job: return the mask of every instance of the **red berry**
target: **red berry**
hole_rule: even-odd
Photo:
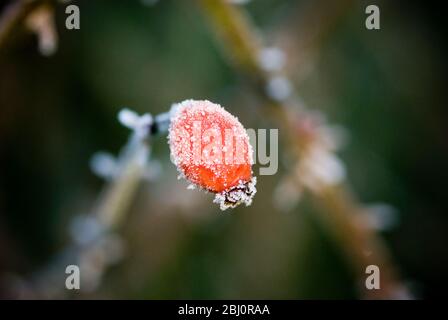
[[[168,136],[172,160],[184,177],[194,184],[216,194],[215,200],[223,210],[229,207],[235,207],[241,203],[250,204],[255,193],[255,185],[256,179],[252,177],[252,150],[247,133],[237,118],[226,111],[220,106],[205,100],[203,101],[188,100],[174,105],[171,111],[171,122]]]

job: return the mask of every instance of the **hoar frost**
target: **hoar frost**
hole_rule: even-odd
[[[219,105],[208,101],[187,100],[172,106],[171,121],[168,138],[171,152],[171,159],[182,175],[193,184],[216,194],[214,203],[219,203],[222,210],[235,207],[242,203],[249,205],[256,191],[255,186],[256,180],[252,175],[251,167],[253,163],[251,146],[246,131],[238,119],[226,111]]]

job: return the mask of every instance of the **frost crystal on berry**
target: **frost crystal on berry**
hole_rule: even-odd
[[[220,105],[207,101],[188,100],[173,105],[171,112],[171,120],[168,137],[171,153],[171,158],[183,177],[199,187],[215,194],[214,202],[219,203],[222,210],[233,208],[242,203],[250,205],[253,197],[256,192],[255,186],[256,180],[252,175],[252,148],[249,142],[249,138],[244,128],[237,118],[226,111]]]

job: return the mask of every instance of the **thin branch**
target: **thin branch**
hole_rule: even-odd
[[[120,156],[119,164],[122,168],[116,178],[107,185],[99,199],[98,206],[95,211],[98,219],[102,225],[109,229],[117,227],[123,219],[123,215],[127,210],[132,200],[141,178],[144,171],[149,154],[149,148],[146,143],[138,138],[133,134],[125,148],[121,157]]]
[[[11,36],[14,30],[22,24],[25,19],[29,16],[32,11],[40,5],[46,1],[44,0],[16,0],[6,6],[0,16],[0,50],[2,50]]]
[[[228,53],[237,70],[249,79],[257,92],[266,100],[266,107],[264,111],[275,117],[280,127],[286,131],[289,145],[297,160],[297,168],[292,168],[297,182],[307,190],[320,208],[319,212],[320,218],[337,241],[358,278],[360,291],[368,298],[399,298],[406,297],[406,288],[399,282],[396,270],[392,263],[387,249],[381,240],[364,220],[359,218],[365,210],[360,206],[343,182],[336,185],[319,180],[318,176],[310,177],[318,181],[318,187],[309,183],[304,183],[298,169],[307,159],[316,146],[316,135],[300,128],[307,126],[307,122],[313,117],[293,93],[283,99],[279,99],[269,94],[266,89],[266,85],[275,74],[266,71],[259,63],[259,55],[262,49],[262,40],[246,13],[240,7],[232,5],[224,0],[199,0],[200,6],[217,32],[222,46]],[[381,269],[381,290],[367,290],[364,284],[366,266],[375,264]]]
[[[120,238],[116,232],[123,222],[146,170],[150,154],[150,141],[153,137],[167,133],[170,118],[168,113],[163,113],[154,117],[154,121],[149,115],[140,116],[146,121],[139,121],[135,127],[130,127],[133,131],[128,141],[121,151],[116,163],[117,171],[104,187],[91,213],[87,215],[76,216],[71,223],[73,241],[44,268],[31,276],[27,289],[14,293],[26,298],[61,298],[70,292],[63,286],[66,277],[65,268],[69,265],[78,265],[83,273],[81,290],[88,291],[94,290],[101,282],[102,277],[110,264],[116,263],[117,257],[111,257],[110,245],[116,245]]]

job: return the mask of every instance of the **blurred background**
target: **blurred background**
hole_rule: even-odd
[[[56,23],[60,45],[52,56],[39,53],[36,36],[21,28],[17,29],[0,54],[0,298],[41,297],[32,282],[71,241],[69,231],[76,216],[89,214],[105,182],[89,170],[91,156],[102,149],[117,155],[130,133],[117,122],[117,111],[126,106],[138,112],[155,114],[167,111],[173,103],[188,99],[206,99],[219,103],[239,118],[246,128],[276,128],[276,124],[257,111],[261,101],[227,61],[203,13],[194,1],[72,1],[80,7],[81,30],[65,29],[65,3],[56,6]],[[448,284],[448,219],[447,214],[448,112],[445,105],[446,39],[442,25],[441,9],[418,1],[347,1],[283,0],[251,0],[244,7],[269,43],[283,49],[294,88],[309,107],[324,114],[329,123],[343,126],[347,142],[338,154],[345,164],[351,187],[365,205],[374,207],[381,219],[381,233],[404,280],[415,298],[433,298],[441,296]],[[316,218],[313,207],[305,195],[294,208],[285,211],[279,208],[274,197],[280,178],[286,171],[282,164],[277,175],[258,177],[258,192],[252,205],[223,212],[212,202],[212,195],[186,188],[187,182],[177,180],[177,170],[170,160],[166,138],[154,139],[151,167],[159,173],[141,184],[123,224],[115,234],[120,260],[108,267],[101,280],[81,292],[64,292],[65,298],[184,299],[333,299],[358,298],[354,277],[340,251]],[[365,6],[376,3],[381,9],[381,30],[370,31],[365,28]],[[51,271],[65,275],[63,268]]]

